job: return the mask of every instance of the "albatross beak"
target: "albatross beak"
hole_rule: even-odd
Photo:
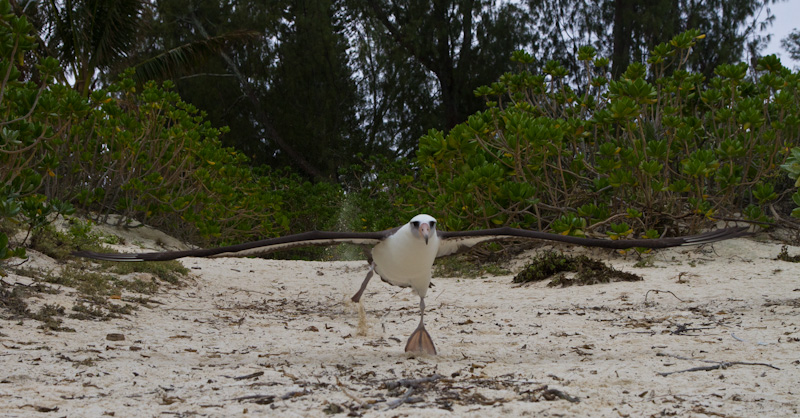
[[[430,225],[427,223],[422,223],[419,227],[419,231],[420,233],[424,238],[426,245],[427,245],[429,239],[430,231]]]

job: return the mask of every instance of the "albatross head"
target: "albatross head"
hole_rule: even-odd
[[[427,244],[429,239],[434,230],[435,232],[436,219],[426,214],[420,214],[411,219],[409,223],[412,233],[415,237],[419,237],[424,239],[427,246]]]

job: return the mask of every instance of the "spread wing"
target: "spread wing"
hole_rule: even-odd
[[[506,227],[500,228],[470,231],[437,231],[441,241],[437,257],[442,257],[465,251],[478,244],[485,242],[524,238],[556,241],[579,245],[617,249],[626,249],[635,247],[652,248],[662,248],[691,245],[701,245],[738,237],[748,235],[747,227],[736,227],[716,230],[697,235],[678,237],[651,239],[612,240],[584,238]]]
[[[186,257],[236,257],[257,256],[302,246],[327,246],[347,243],[359,245],[375,245],[394,233],[398,228],[389,230],[363,233],[353,232],[337,232],[315,231],[251,242],[230,246],[208,249],[199,249],[180,251],[117,254],[111,253],[100,253],[85,251],[79,251],[72,254],[76,256],[101,260],[114,261],[160,261],[171,260]]]

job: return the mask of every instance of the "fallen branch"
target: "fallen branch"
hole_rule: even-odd
[[[694,361],[698,361],[708,363],[715,363],[711,366],[701,366],[688,369],[670,372],[660,372],[659,375],[666,376],[679,373],[699,371],[707,371],[721,369],[726,369],[731,366],[736,365],[765,366],[777,370],[781,370],[781,369],[770,364],[766,363],[752,362],[732,361],[728,362],[722,361],[716,361],[691,358],[664,353],[658,353],[655,355],[675,358],[683,360]]]

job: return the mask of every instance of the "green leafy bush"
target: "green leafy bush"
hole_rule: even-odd
[[[383,156],[375,156],[367,157],[359,156],[362,162],[351,166],[341,172],[340,177],[344,179],[343,209],[338,215],[340,219],[338,229],[358,231],[374,231],[392,228],[409,220],[417,214],[426,210],[420,199],[422,192],[416,184],[417,172],[414,162],[404,158],[391,160]]]
[[[247,158],[234,150],[222,147],[218,139],[221,130],[213,128],[196,108],[182,101],[168,81],[161,87],[152,82],[146,83],[139,93],[131,78],[125,78],[105,89],[93,92],[87,100],[70,90],[62,92],[82,113],[62,126],[53,147],[55,166],[44,181],[48,196],[71,201],[94,214],[95,219],[103,221],[112,213],[119,214],[125,219],[136,219],[197,242],[199,236],[207,242],[233,241],[284,232],[287,222],[279,216],[280,198],[273,192],[272,178],[257,175],[247,164]]]
[[[284,189],[308,190],[289,175],[264,169],[253,169],[244,155],[220,144],[218,136],[226,130],[213,128],[196,108],[182,101],[168,83],[137,86],[127,77],[84,98],[68,86],[53,82],[53,76],[61,71],[57,60],[37,57],[31,26],[24,17],[15,17],[6,0],[0,2],[0,76],[2,80],[0,93],[0,258],[24,255],[24,250],[9,243],[9,235],[22,228],[30,232],[48,225],[58,214],[71,214],[77,208],[87,212],[97,221],[106,221],[109,214],[121,214],[123,220],[136,219],[201,244],[229,243],[286,233],[291,227],[292,214],[284,210]],[[338,195],[342,192],[333,191],[323,196]]]
[[[791,149],[790,156],[787,158],[786,163],[781,166],[786,172],[791,179],[795,180],[794,187],[799,189],[800,185],[800,147],[795,147]],[[800,218],[800,189],[791,196],[793,202],[796,207],[791,211],[791,216],[795,218]]]
[[[43,157],[43,151],[50,148],[50,140],[55,134],[52,127],[41,122],[36,116],[41,111],[42,103],[48,101],[48,87],[58,69],[58,63],[52,59],[43,59],[34,68],[26,67],[21,69],[24,58],[36,47],[35,40],[31,33],[33,28],[26,18],[14,15],[7,1],[1,1],[0,6],[0,106],[0,260],[25,256],[24,248],[14,245],[8,237],[22,226],[26,214],[32,227],[37,225],[52,211],[69,211],[69,207],[59,202],[48,203],[40,196],[35,194],[41,185],[43,174],[47,174],[52,166],[51,159]],[[35,72],[39,80],[38,84],[27,80],[31,72]]]
[[[470,116],[468,121],[452,129],[447,135],[434,130],[420,140],[419,163],[437,213],[443,216],[448,228],[455,229],[507,225],[552,229],[560,233],[579,235],[600,225],[614,237],[630,229],[641,232],[668,227],[695,229],[706,221],[736,214],[756,220],[768,220],[762,210],[784,194],[777,170],[787,157],[789,147],[797,145],[800,120],[798,75],[783,67],[774,55],[761,58],[752,70],[744,64],[722,65],[716,69],[717,76],[709,80],[684,68],[691,47],[703,36],[690,30],[653,49],[647,63],[633,63],[617,81],[608,79],[608,59],[598,58],[589,46],[577,52],[584,65],[585,83],[576,90],[564,81],[568,71],[557,62],[548,62],[538,75],[528,69],[529,55],[519,51],[511,59],[519,63],[519,72],[504,74],[494,85],[477,88],[475,94],[486,99],[488,109]]]
[[[35,60],[32,28],[24,17],[14,17],[6,1],[0,1],[0,53],[4,78],[0,95],[0,109],[4,114],[0,134],[0,258],[25,254],[22,248],[11,250],[7,233],[23,228],[31,237],[44,230],[58,214],[72,214],[77,207],[99,223],[116,219],[125,224],[134,219],[201,245],[226,244],[315,229],[382,229],[396,224],[412,206],[409,187],[411,172],[403,162],[368,159],[340,174],[347,184],[313,183],[291,172],[251,166],[244,154],[222,146],[218,138],[227,130],[212,127],[199,110],[181,100],[169,83],[136,85],[126,74],[120,81],[84,96],[65,85],[52,82],[54,74],[61,72],[57,61],[44,58],[35,68],[29,61]],[[375,175],[376,166],[389,167]]]

